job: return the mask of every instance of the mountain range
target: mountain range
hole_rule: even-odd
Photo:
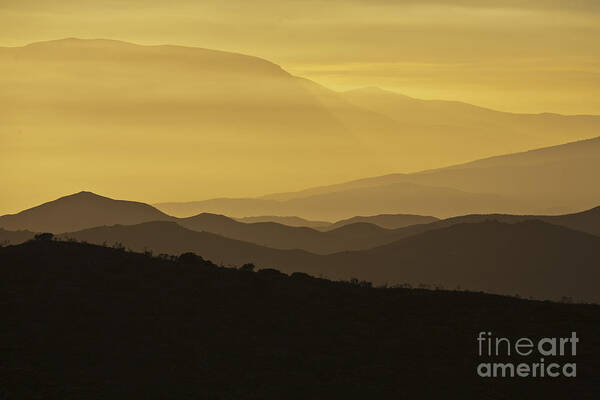
[[[444,168],[409,174],[392,174],[331,185],[312,188],[296,192],[271,194],[260,198],[224,198],[182,203],[158,203],[156,207],[172,215],[184,216],[204,212],[210,212],[235,216],[268,214],[295,215],[306,218],[327,219],[350,218],[357,215],[371,215],[385,213],[408,213],[422,215],[431,215],[444,218],[472,213],[555,214],[574,212],[595,207],[600,199],[600,186],[596,184],[600,167],[600,137],[591,139],[519,153],[488,158]]]
[[[34,183],[51,180],[56,176],[66,177],[54,185],[51,193],[72,192],[73,187],[91,187],[123,193],[137,193],[136,197],[161,198],[167,193],[176,198],[210,198],[222,193],[268,193],[283,187],[300,187],[385,174],[391,171],[420,171],[505,153],[511,153],[598,136],[600,117],[503,113],[462,103],[413,99],[398,94],[370,89],[339,93],[311,81],[291,75],[276,64],[257,57],[214,50],[167,45],[145,46],[112,40],[68,39],[34,43],[26,46],[0,48],[0,74],[2,121],[0,132],[3,142],[1,185],[27,187],[27,194],[13,194],[4,201],[6,210],[49,193]],[[440,193],[439,184],[422,179],[411,190],[419,197],[446,195],[453,201],[476,207],[468,212],[539,211],[513,200],[498,199],[495,192],[482,187],[468,189],[449,184],[449,193]],[[258,215],[290,215],[328,220],[384,213],[413,213],[444,217],[464,213],[464,208],[453,206],[428,212],[406,209],[382,210],[380,205],[366,211],[327,215],[323,212],[286,212],[291,206],[277,213],[263,207],[258,214],[211,211],[239,217]],[[567,198],[552,206],[574,209]],[[131,181],[136,181],[137,192],[132,191]],[[490,203],[504,207],[491,210]]]
[[[139,221],[128,220],[112,226],[93,220],[94,227],[60,234],[60,238],[124,247],[139,251],[151,251],[155,254],[178,254],[193,252],[215,262],[230,265],[253,263],[262,267],[276,268],[286,272],[303,272],[338,279],[355,278],[381,284],[387,283],[438,284],[447,287],[461,286],[469,289],[554,299],[565,296],[587,301],[598,301],[596,285],[600,240],[600,207],[580,213],[558,216],[470,215],[395,229],[386,229],[373,224],[358,222],[324,232],[306,227],[294,227],[273,223],[244,223],[219,215],[205,214],[179,219],[154,211],[152,207],[142,203],[111,200],[85,191],[33,209],[46,228],[49,221],[60,220],[60,216],[90,215],[94,213],[118,220],[119,212],[128,215],[128,208],[145,211],[135,216]],[[0,233],[0,240],[26,240],[33,232],[13,232],[2,229]],[[31,228],[32,210],[22,212],[24,226],[17,229]],[[14,229],[19,220],[20,213],[8,219]],[[146,222],[140,220],[155,217],[160,219]],[[2,224],[6,217],[0,217],[0,227],[8,228]],[[47,212],[52,218],[43,216]]]
[[[222,51],[169,45],[144,46],[115,40],[70,38],[0,49],[0,211],[56,199],[12,214],[0,215],[0,313],[4,329],[0,329],[0,399],[7,398],[372,398],[595,398],[598,389],[600,290],[600,116],[506,113],[455,101],[423,100],[372,87],[339,92],[292,74],[273,62],[258,57]],[[542,338],[576,333],[582,340],[577,357],[565,356],[560,362],[577,361],[577,378],[499,380],[479,379],[477,363],[489,361],[476,354],[478,335],[496,336]],[[114,195],[163,202],[154,204],[110,198]],[[539,367],[537,353],[518,360]]]
[[[599,301],[596,289],[600,224],[598,172],[600,168],[600,116],[504,113],[458,102],[416,99],[375,88],[338,92],[293,75],[271,62],[257,57],[214,50],[165,45],[143,46],[112,40],[84,40],[71,38],[0,49],[0,95],[2,151],[0,185],[11,189],[0,200],[0,207],[34,202],[50,193],[73,193],[72,187],[104,188],[113,193],[139,193],[129,198],[206,199],[201,201],[150,204],[110,199],[85,190],[14,214],[0,216],[0,244],[22,242],[44,231],[61,237],[172,256],[192,251],[217,263],[236,265],[250,263],[291,273],[297,271],[339,279],[355,278],[381,284],[433,284],[544,298],[572,297],[584,301]],[[213,197],[244,192],[248,197]]]
[[[330,224],[325,228],[317,229],[300,226],[290,226],[273,222],[258,222],[246,223],[221,215],[202,213],[186,218],[178,218],[167,215],[144,203],[112,199],[87,192],[80,192],[41,205],[14,215],[0,216],[0,227],[4,229],[1,239],[17,243],[33,236],[33,232],[51,232],[57,234],[102,226],[121,225],[133,225],[146,222],[169,221],[194,231],[207,232],[238,240],[276,249],[300,249],[319,254],[326,254],[349,250],[362,250],[386,244],[419,233],[461,223],[475,223],[495,220],[507,223],[514,223],[535,219],[600,236],[600,207],[579,213],[555,216],[533,215],[473,214],[441,220],[436,218],[413,215],[380,215],[368,217],[356,217]],[[402,227],[391,229],[381,227],[385,224]],[[21,231],[14,234],[8,231]]]
[[[339,221],[320,230],[301,226],[296,227],[272,222],[252,222],[245,223],[222,215],[202,213],[186,218],[176,218],[163,213],[151,206],[143,203],[112,199],[85,191],[54,200],[13,215],[0,216],[0,227],[5,229],[0,233],[0,240],[7,240],[13,243],[19,243],[33,237],[34,232],[49,232],[57,234],[82,230],[100,226],[125,225],[133,225],[147,222],[170,221],[194,231],[204,231],[247,242],[278,249],[303,249],[311,252],[323,254],[346,250],[365,249],[393,241],[397,232],[368,222],[375,221],[379,223],[405,227],[419,222],[423,223],[438,220],[432,217],[424,217],[413,215],[389,215],[368,217]]]
[[[367,250],[347,251],[326,255],[318,255],[302,250],[280,250],[227,238],[213,233],[192,231],[171,222],[154,222],[128,226],[99,227],[61,235],[65,239],[73,239],[90,243],[122,246],[137,251],[152,251],[156,254],[178,254],[193,252],[218,264],[237,265],[252,263],[264,268],[275,268],[287,273],[298,272],[335,279],[358,279],[380,284],[438,285],[453,288],[459,287],[501,294],[516,294],[556,300],[564,296],[587,302],[600,302],[597,287],[600,271],[597,267],[600,263],[600,237],[535,220],[510,224],[491,221],[477,223],[464,223],[409,236],[389,244]]]

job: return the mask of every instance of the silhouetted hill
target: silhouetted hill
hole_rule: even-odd
[[[306,227],[293,227],[271,222],[243,223],[221,215],[203,213],[193,217],[177,219],[177,223],[182,226],[195,231],[204,231],[214,233],[225,237],[257,244],[263,246],[279,249],[300,249],[319,254],[327,254],[347,250],[362,250],[392,242],[399,237],[404,237],[404,233],[380,227],[371,223],[361,222],[342,224],[330,230],[321,231]]]
[[[333,229],[343,226],[360,222],[369,223],[388,229],[396,229],[417,224],[426,224],[440,220],[437,217],[405,214],[379,214],[381,215],[365,216],[358,216],[343,220],[337,221],[328,228]]]
[[[582,212],[564,215],[558,215],[538,217],[540,219],[546,222],[567,227],[576,230],[600,236],[600,206],[599,206],[592,209]]]
[[[322,232],[308,227],[293,227],[272,222],[244,223],[222,215],[203,213],[187,218],[177,218],[167,215],[144,203],[114,200],[88,192],[82,192],[77,194],[63,197],[56,200],[14,215],[0,216],[0,226],[5,226],[10,229],[0,231],[0,242],[7,241],[13,244],[21,243],[33,237],[33,232],[22,232],[14,230],[26,228],[39,232],[63,233],[70,228],[74,230],[87,229],[101,226],[124,225],[133,225],[145,222],[168,221],[176,222],[182,226],[195,231],[204,231],[230,238],[277,249],[303,249],[314,253],[325,254],[346,250],[356,250],[369,248],[392,242],[395,238],[395,233],[369,224],[358,224],[350,229],[334,229],[328,232]]]
[[[288,276],[270,270],[256,273],[218,267],[199,258],[188,256],[170,261],[98,246],[63,242],[37,241],[0,249],[0,311],[4,319],[0,335],[4,353],[0,365],[0,390],[4,398],[118,399],[209,398],[261,399],[354,398],[505,398],[594,399],[597,387],[596,371],[600,368],[600,339],[596,333],[600,310],[598,306],[541,302],[467,292],[367,288],[294,274]],[[556,362],[577,362],[577,378],[477,378],[476,369],[482,358],[477,356],[477,334],[489,330],[497,337],[517,338],[569,337],[574,330],[580,340],[576,356],[563,356]],[[534,355],[499,362],[537,363],[540,359]]]
[[[133,201],[115,200],[89,192],[83,191],[75,194],[66,196],[20,212],[16,214],[0,216],[0,226],[8,230],[28,230],[40,232],[48,232],[59,233],[77,230],[95,226],[121,224],[136,224],[149,221],[168,220],[172,218],[148,204]]]
[[[299,227],[307,227],[315,229],[323,229],[329,227],[333,223],[325,221],[314,221],[294,216],[249,216],[251,217],[234,218],[241,222],[247,223],[266,222],[273,222],[278,223],[283,225]]]
[[[82,192],[74,195],[67,196],[17,214],[0,217],[0,226],[4,224],[13,229],[29,228],[38,232],[63,233],[69,227],[88,229],[99,226],[132,225],[142,222],[159,221],[171,221],[194,231],[204,231],[239,240],[277,249],[303,249],[314,253],[325,254],[346,250],[356,250],[369,248],[392,242],[395,238],[395,232],[367,224],[358,224],[352,229],[334,229],[329,232],[322,232],[308,227],[293,227],[272,222],[252,223],[243,223],[222,215],[204,213],[188,218],[177,218],[169,216],[144,203],[117,201],[87,192]],[[0,234],[0,242],[5,241],[14,244],[20,243],[33,237],[34,233],[4,230]]]
[[[600,278],[600,251],[600,237],[535,220],[510,224],[491,221],[477,223],[463,223],[410,236],[390,244],[368,250],[342,253],[326,256],[327,260],[320,265],[328,265],[327,277],[353,276],[379,283],[405,281],[412,284],[437,282],[446,287],[461,287],[495,293],[512,294],[547,299],[556,299],[563,295],[586,301],[600,302],[600,294],[597,283]]]
[[[306,228],[297,228],[271,223],[243,224],[224,217],[210,214],[200,214],[195,221],[179,222],[152,222],[135,225],[104,226],[63,234],[62,238],[71,238],[92,243],[113,245],[119,243],[136,251],[151,250],[155,253],[178,254],[186,252],[194,252],[215,261],[229,265],[236,265],[246,262],[253,262],[259,265],[271,267],[280,265],[301,267],[313,263],[318,256],[312,253],[324,254],[353,249],[365,249],[394,241],[394,231],[384,229],[371,224],[359,223],[348,225],[329,232],[321,232]],[[201,219],[214,221],[213,225],[197,222]]]
[[[560,215],[520,215],[498,214],[470,214],[446,219],[427,224],[420,224],[410,226],[396,230],[394,234],[396,238],[406,237],[441,228],[462,223],[479,223],[489,221],[496,221],[504,223],[516,223],[531,220],[539,220],[544,222],[569,228],[578,231],[600,236],[600,206],[595,208],[577,213]]]
[[[159,212],[155,209],[142,203],[117,201],[86,192],[75,195],[68,196],[13,216],[0,217],[0,223],[7,218],[13,217],[12,226],[35,226],[43,228],[36,231],[63,232],[65,226],[76,217],[78,226],[89,228],[97,226],[126,225],[146,220],[152,221],[161,220],[176,222],[182,226],[195,231],[206,231],[229,238],[239,240],[277,249],[300,249],[319,254],[326,254],[348,250],[362,250],[386,244],[409,236],[460,223],[475,223],[493,220],[508,223],[512,223],[535,219],[600,236],[600,207],[580,213],[556,216],[489,214],[473,214],[427,223],[416,224],[417,221],[437,220],[431,217],[404,215],[387,215],[368,217],[358,217],[332,224],[332,228],[317,230],[305,227],[293,227],[272,222],[250,223],[243,223],[222,215],[204,213],[188,218],[175,218]],[[34,232],[2,230],[0,234],[0,242],[7,241],[13,244],[20,243],[34,236]],[[354,221],[376,221],[382,224],[414,224],[396,229],[386,229],[374,224]],[[38,217],[42,219],[42,223],[35,222]],[[23,214],[27,218],[20,218]]]
[[[179,219],[165,214],[144,203],[114,200],[88,192],[81,193],[63,197],[17,214],[0,217],[0,226],[4,226],[8,229],[0,231],[0,242],[7,241],[13,244],[21,243],[33,237],[33,232],[20,232],[14,230],[27,228],[37,232],[45,232],[62,233],[70,229],[74,231],[102,226],[123,225],[133,225],[145,222],[160,221],[171,221],[192,230],[209,232],[230,238],[278,249],[302,249],[316,253],[325,254],[345,250],[364,249],[388,243],[393,241],[393,232],[362,223],[352,230],[334,230],[330,232],[322,232],[308,227],[293,227],[272,222],[252,223],[243,223],[222,215],[203,213],[192,217]]]
[[[325,253],[339,251],[339,247],[333,247],[324,240],[327,235],[311,228],[303,227],[293,227],[271,222],[244,223],[221,215],[203,213],[192,217],[179,219],[177,223],[182,226],[195,231],[206,231],[230,238],[258,244],[264,246],[281,249],[303,249],[314,252]]]
[[[155,255],[161,253],[178,255],[187,252],[193,252],[220,264],[231,265],[240,265],[251,262],[261,266],[273,266],[283,264],[306,264],[316,256],[310,253],[300,250],[281,250],[269,248],[251,243],[224,237],[213,233],[194,231],[183,227],[174,222],[163,221],[165,222],[151,222],[135,225],[119,225],[98,227],[64,234],[62,238],[70,238],[91,243],[112,245],[120,244],[135,251],[153,251]]]
[[[457,287],[503,294],[517,294],[544,299],[556,299],[565,296],[580,300],[600,302],[596,283],[600,277],[599,237],[539,221],[528,221],[511,224],[489,221],[475,224],[459,224],[418,234],[411,232],[409,236],[386,245],[366,250],[348,251],[327,255],[317,255],[301,250],[279,250],[227,238],[212,233],[191,231],[171,222],[148,223],[131,226],[100,227],[67,234],[63,236],[98,244],[119,244],[137,251],[151,250],[155,253],[178,254],[191,251],[219,263],[236,266],[250,261],[262,267],[277,268],[285,272],[299,271],[336,279],[356,278],[381,283],[439,284],[451,288]],[[352,224],[338,229],[348,230],[346,237],[351,237],[358,224]],[[396,230],[400,238],[407,234],[403,229]],[[371,229],[385,230],[370,224],[365,224]]]

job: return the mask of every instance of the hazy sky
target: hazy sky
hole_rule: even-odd
[[[279,64],[292,73],[310,78],[335,89],[348,89],[363,86],[379,86],[417,97],[461,100],[502,110],[522,112],[600,113],[600,0],[503,0],[495,1],[473,0],[264,0],[202,1],[180,0],[160,1],[142,0],[0,0],[0,46],[17,46],[36,41],[69,37],[122,39],[143,44],[178,44],[234,51],[264,57]]]

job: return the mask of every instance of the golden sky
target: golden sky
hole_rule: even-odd
[[[335,89],[342,90],[365,86],[378,86],[416,97],[460,100],[505,111],[524,112],[553,112],[571,114],[600,114],[600,0],[497,0],[233,0],[203,1],[181,0],[159,1],[141,0],[0,0],[0,46],[18,46],[37,41],[69,37],[118,39],[144,44],[178,44],[239,52],[263,57],[279,64],[291,73],[309,78]]]

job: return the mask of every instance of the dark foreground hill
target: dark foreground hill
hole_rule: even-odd
[[[160,259],[115,249],[70,242],[37,241],[0,249],[0,311],[2,315],[0,373],[0,398],[95,399],[192,399],[199,398],[222,399],[412,398],[511,399],[595,399],[600,389],[596,374],[600,366],[600,306],[541,302],[467,292],[369,288],[364,285],[333,282],[300,274],[284,275],[272,270],[252,272],[221,268],[194,256]],[[575,331],[579,339],[576,356],[546,357],[545,362],[576,362],[576,378],[479,378],[476,373],[478,363],[498,360],[477,356],[477,336],[482,330],[513,340],[520,338],[569,337]],[[535,363],[540,357],[514,357],[498,361]]]

